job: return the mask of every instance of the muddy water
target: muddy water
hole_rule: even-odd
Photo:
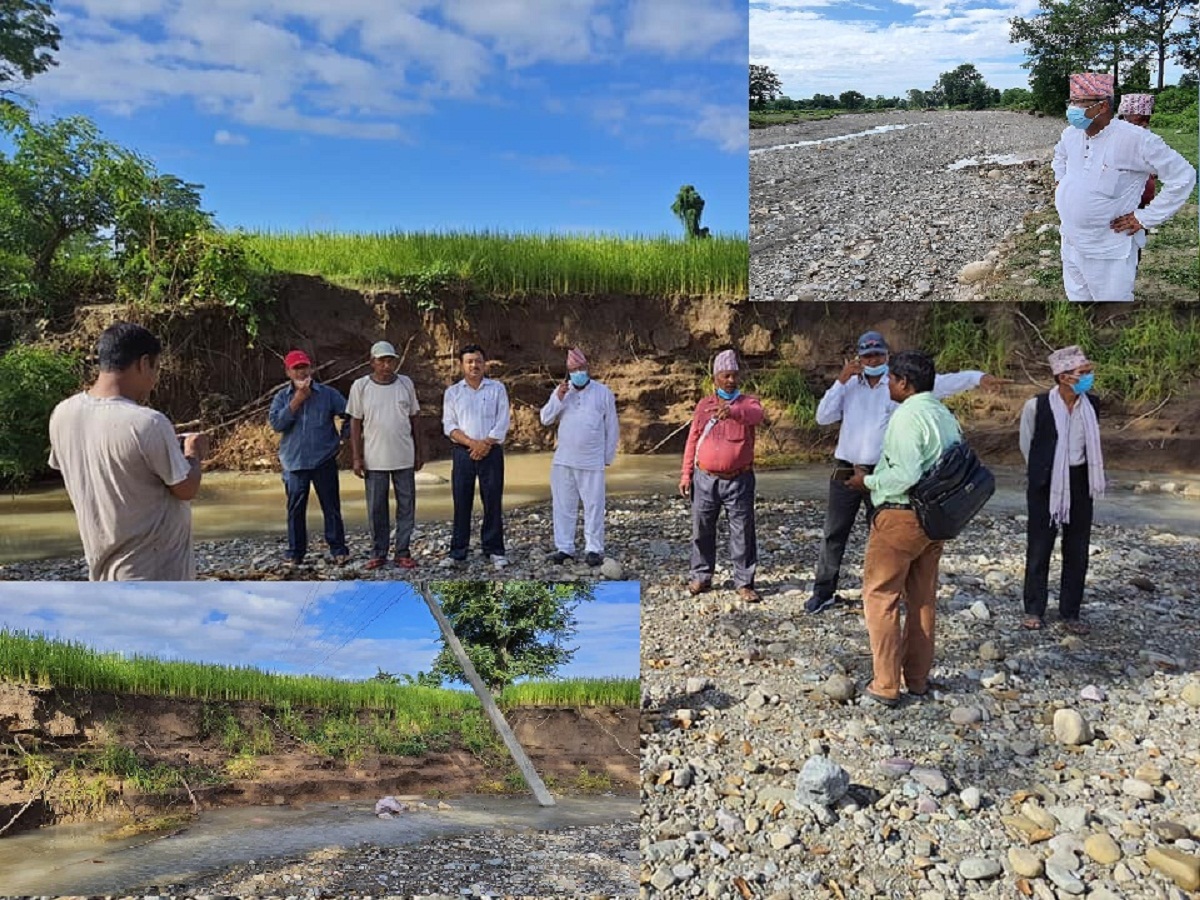
[[[206,474],[199,497],[193,505],[196,540],[209,540],[285,533],[283,488],[278,474],[222,473]],[[64,489],[56,488],[0,497],[0,563],[81,555],[75,518]],[[1098,522],[1128,525],[1149,524],[1187,534],[1200,534],[1200,503],[1177,495],[1141,494],[1115,490],[1097,508]],[[673,454],[652,456],[622,455],[608,472],[609,495],[674,493],[678,478],[679,457]],[[514,454],[506,457],[505,507],[549,501],[550,453]],[[758,493],[765,497],[792,496],[819,500],[827,495],[828,466],[811,463],[786,470],[759,472]],[[426,465],[421,477],[429,483],[418,484],[417,517],[419,521],[447,521],[452,515],[449,460]],[[1021,471],[997,467],[999,488],[988,510],[1023,512],[1024,502]],[[362,482],[346,471],[341,480],[343,513],[349,529],[365,528],[366,517]],[[1113,474],[1123,482],[1165,480],[1163,475],[1123,472]],[[320,511],[314,495],[310,500],[310,534],[321,533]]]
[[[357,845],[396,846],[485,830],[534,828],[546,831],[570,826],[603,824],[637,816],[637,799],[611,797],[561,798],[553,808],[542,808],[529,798],[464,797],[451,802],[452,810],[406,812],[388,821],[376,818],[372,803],[314,804],[301,809],[286,807],[255,807],[206,811],[186,831],[166,839],[150,840],[145,836],[118,841],[104,840],[103,833],[112,826],[89,824],[52,827],[9,837],[0,842],[0,892],[7,895],[51,895],[119,893],[185,880],[252,860],[295,855],[320,848]]]

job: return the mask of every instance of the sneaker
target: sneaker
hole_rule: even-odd
[[[404,569],[413,569],[418,567],[418,564],[407,554],[397,554],[394,558],[395,565]]]
[[[560,565],[569,560],[574,560],[574,557],[570,554],[560,551],[556,551],[551,558],[553,564]]]
[[[833,607],[837,603],[839,598],[835,595],[827,597],[822,597],[817,594],[813,594],[808,600],[805,605],[805,611],[809,614],[816,614]]]
[[[603,558],[601,554],[594,552],[590,552],[586,554],[585,561],[589,567],[596,567],[602,565],[603,561]]]
[[[509,565],[509,561],[506,556],[498,554],[493,554],[491,557],[491,561],[497,571],[501,571]]]
[[[386,558],[373,558],[368,560],[364,567],[367,571],[378,569],[386,564]]]

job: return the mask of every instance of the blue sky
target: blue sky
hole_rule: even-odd
[[[404,582],[285,582],[95,583],[0,583],[0,626],[83,642],[96,650],[146,654],[161,658],[233,665],[250,665],[271,671],[355,679],[370,678],[380,669],[397,674],[428,670],[440,647],[437,626],[423,600]],[[594,601],[577,607],[578,632],[571,645],[579,648],[573,661],[558,674],[567,677],[639,677],[640,585],[636,582],[607,582],[597,585]]]
[[[32,80],[24,91],[45,115],[85,114],[97,120],[106,136],[153,159],[161,170],[204,185],[204,201],[224,226],[311,230],[466,229],[656,233],[679,231],[669,207],[680,185],[693,183],[707,202],[703,221],[715,231],[746,232],[748,204],[745,102],[746,0],[174,0],[55,0],[56,21],[63,35],[58,67]]]
[[[856,2],[837,0],[750,0],[750,62],[768,65],[782,80],[784,94],[795,98],[857,90],[869,96],[905,96],[910,88],[929,90],[941,74],[967,62],[973,63],[992,88],[1027,87],[1028,81],[1023,45],[1009,43],[1009,20],[1013,17],[1029,17],[1041,7],[1038,0],[867,0]],[[1164,83],[1177,83],[1182,70],[1169,62]]]

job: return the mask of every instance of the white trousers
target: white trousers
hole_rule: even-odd
[[[1063,282],[1068,300],[1075,302],[1133,302],[1133,288],[1138,265],[1138,247],[1133,243],[1130,253],[1125,259],[1101,259],[1085,257],[1065,240],[1062,242]]]
[[[585,552],[604,553],[605,487],[605,471],[584,469],[552,464],[550,481],[552,490],[554,542],[558,551],[574,556],[576,524],[580,502],[583,506]]]

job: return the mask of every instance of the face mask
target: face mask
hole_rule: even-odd
[[[1082,129],[1086,129],[1093,124],[1094,119],[1088,118],[1085,114],[1085,110],[1078,107],[1069,106],[1067,110],[1067,120],[1074,127]]]
[[[886,363],[876,366],[864,367],[863,370],[864,374],[871,377],[883,376],[888,370],[888,366]]]
[[[1094,384],[1094,373],[1089,373],[1080,377],[1078,381],[1071,385],[1073,392],[1077,395],[1081,395],[1090,391]]]
[[[296,389],[302,389],[310,384],[311,384],[311,376],[303,379],[293,379],[293,384]]]
[[[740,391],[736,388],[731,392],[718,388],[716,391],[717,395],[722,399],[726,401],[732,401],[739,395]]]
[[[588,371],[569,372],[569,379],[571,384],[577,388],[581,388],[585,386],[589,383],[590,377]]]

